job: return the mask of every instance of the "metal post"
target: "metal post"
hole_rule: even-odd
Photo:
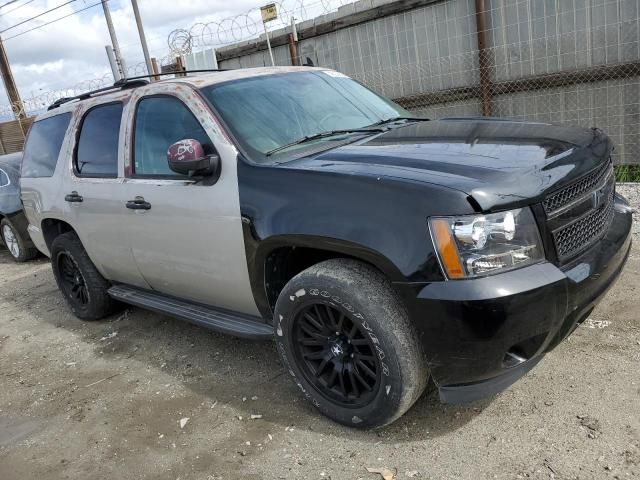
[[[298,40],[297,31],[295,23],[295,18],[291,16],[291,26],[292,32],[288,36],[288,41],[291,60],[291,64],[294,66],[299,66],[300,63],[299,58],[297,44]]]
[[[476,14],[476,21],[479,63],[480,83],[482,102],[482,110],[483,116],[492,116],[492,86],[490,70],[489,54],[486,45],[486,39],[485,35],[486,29],[485,0],[475,0]]]
[[[138,31],[148,73],[150,76],[154,73],[148,49],[148,47],[143,27],[137,2],[137,0],[131,0]]]
[[[291,61],[292,66],[297,66],[299,65],[299,61],[298,56],[297,47],[296,43],[294,39],[294,35],[290,33],[289,35],[288,33],[288,42]]]
[[[156,81],[160,80],[160,76],[156,74],[161,73],[159,68],[158,67],[157,59],[152,57],[151,60],[153,71],[154,77],[153,75],[153,80]]]
[[[176,59],[176,69],[175,76],[176,78],[181,77],[186,77],[185,69],[183,60],[181,56],[177,56]]]
[[[116,61],[118,64],[121,76],[122,79],[127,77],[126,67],[123,59],[121,53],[115,31],[112,21],[108,4],[108,0],[101,0],[102,5],[109,33],[115,54]]]
[[[26,114],[24,110],[24,106],[18,91],[10,66],[2,40],[0,39],[0,71],[5,87],[14,115],[18,121],[22,130],[22,120],[26,118]]]
[[[275,66],[275,63],[271,45],[270,42],[269,33],[265,22],[263,22],[263,24],[265,32],[267,44],[270,57],[272,66]]]
[[[296,43],[298,42],[298,38],[297,29],[295,22],[295,17],[291,17],[291,24],[293,39]]]
[[[121,77],[113,48],[109,45],[105,45],[105,48],[110,65],[115,82],[118,82],[123,77]]]

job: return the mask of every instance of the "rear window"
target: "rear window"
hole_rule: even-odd
[[[71,118],[71,113],[65,113],[37,121],[31,126],[24,152],[22,167],[22,177],[30,178],[45,177],[51,177],[55,170],[58,158],[65,134]]]
[[[93,108],[86,115],[82,123],[75,162],[75,170],[79,176],[98,177],[116,177],[118,164],[118,147],[119,133],[123,108],[122,103],[112,103]]]

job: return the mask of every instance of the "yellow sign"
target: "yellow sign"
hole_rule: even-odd
[[[272,3],[264,6],[260,8],[263,23],[266,23],[273,20],[277,18],[277,11],[276,4]]]

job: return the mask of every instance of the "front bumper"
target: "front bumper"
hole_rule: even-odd
[[[441,400],[448,403],[459,403],[471,401],[497,393],[510,385],[525,374],[539,362],[544,354],[552,349],[572,332],[590,313],[620,274],[630,252],[632,214],[623,198],[616,196],[614,220],[605,236],[595,245],[569,264],[560,268],[550,263],[542,263],[510,272],[476,279],[434,282],[409,295],[407,289],[403,293],[408,302],[411,316],[419,330],[430,364],[432,377],[439,389]]]

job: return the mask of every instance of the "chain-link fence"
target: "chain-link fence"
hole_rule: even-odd
[[[539,0],[461,0],[435,1],[414,2],[408,10],[405,2],[374,2],[398,6],[383,17],[373,15],[362,22],[364,7],[373,2],[362,1],[338,10],[339,22],[334,15],[317,18],[311,27],[299,26],[300,40],[297,47],[301,61],[338,70],[395,100],[413,112],[434,118],[455,116],[488,115],[602,128],[612,137],[616,145],[616,163],[640,163],[640,9],[638,0],[547,1]],[[262,41],[253,49],[246,42],[217,50],[221,69],[269,65],[270,60]],[[291,64],[289,47],[277,38],[287,33],[274,31],[274,55],[278,64]],[[481,22],[477,11],[478,3],[485,3]]]

